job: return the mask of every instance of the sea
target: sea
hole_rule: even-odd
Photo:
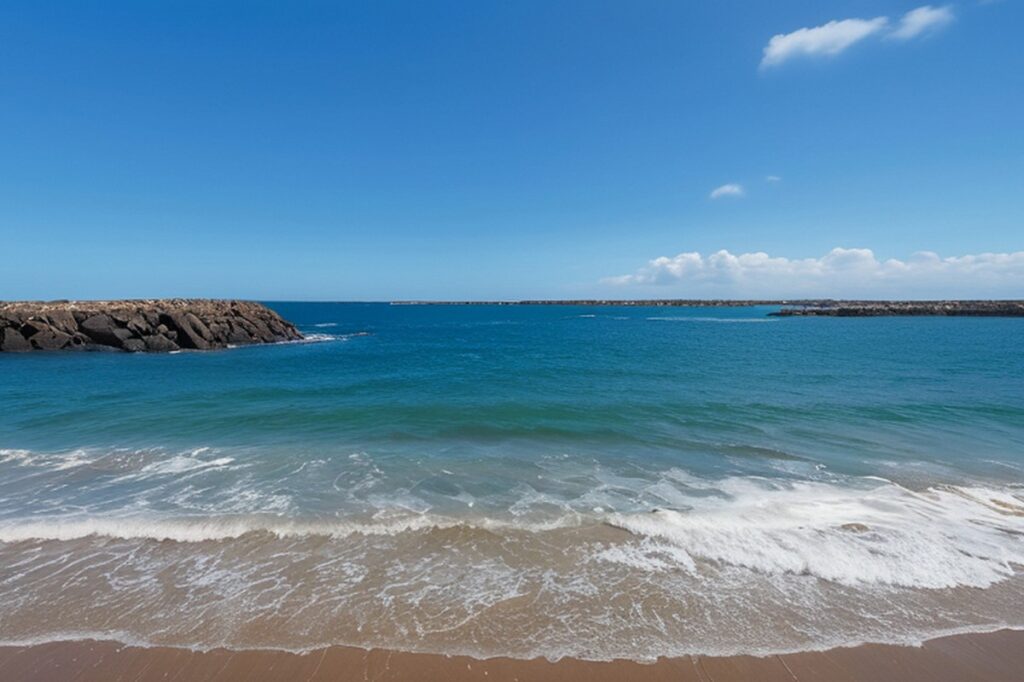
[[[173,354],[69,353],[0,354],[0,644],[84,639],[195,648],[308,650],[333,645],[480,656],[648,660],[694,654],[769,654],[877,642],[914,644],[938,635],[1024,627],[1024,320],[992,318],[779,318],[771,307],[703,308],[610,306],[413,305],[269,302],[307,336],[303,342]]]

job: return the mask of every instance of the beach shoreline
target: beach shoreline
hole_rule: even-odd
[[[476,658],[335,646],[299,654],[276,650],[194,650],[163,647],[131,646],[112,641],[63,641],[22,646],[0,646],[0,670],[8,680],[74,680],[80,682],[119,680],[179,680],[221,682],[244,680],[267,682],[294,680],[346,682],[350,680],[473,680],[502,681],[525,680],[608,680],[726,682],[745,680],[792,682],[924,681],[935,682],[1011,682],[1020,680],[1024,666],[1024,630],[1001,630],[989,633],[953,635],[930,640],[919,646],[876,644],[763,657],[746,656],[661,658],[651,664],[624,660],[597,662],[566,658],[553,662],[544,659]]]

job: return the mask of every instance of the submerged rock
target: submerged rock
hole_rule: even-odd
[[[24,302],[0,302],[0,351],[17,352],[40,350],[116,349],[132,352],[165,352],[183,349],[207,350],[239,345],[299,340],[302,336],[293,325],[262,304],[247,301],[199,299],[160,299],[152,300]]]

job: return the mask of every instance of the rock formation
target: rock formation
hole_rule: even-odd
[[[303,338],[293,325],[262,304],[247,301],[196,299],[166,299],[158,300],[19,302],[0,303],[0,351],[61,350],[106,350],[166,352],[182,349],[209,350],[239,345],[297,340]]]
[[[938,300],[936,301],[828,301],[814,302],[796,307],[784,308],[777,312],[770,313],[771,316],[824,316],[847,317],[908,316],[975,316],[998,317],[1024,317],[1024,301],[1018,300]]]

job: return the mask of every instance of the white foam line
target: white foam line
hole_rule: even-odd
[[[421,515],[388,522],[328,522],[278,521],[250,517],[189,519],[157,519],[141,517],[54,517],[46,519],[33,518],[0,523],[0,543],[12,543],[30,541],[69,541],[92,537],[103,537],[163,541],[167,540],[185,543],[236,539],[250,533],[266,532],[280,538],[321,537],[341,538],[357,535],[395,536],[402,533],[457,528],[497,529],[527,532],[542,532],[580,525],[581,515],[569,514],[546,523],[528,524],[486,518],[470,521],[438,516]]]
[[[608,662],[622,657],[602,657],[590,654],[586,655],[539,653],[513,654],[496,651],[482,651],[471,647],[455,646],[442,648],[428,647],[408,647],[406,641],[399,643],[382,640],[373,642],[327,641],[300,646],[267,645],[241,646],[226,641],[174,643],[159,642],[119,630],[105,631],[98,630],[80,631],[71,630],[26,637],[0,637],[0,647],[12,647],[23,648],[55,643],[94,642],[110,642],[137,648],[170,648],[204,653],[221,648],[233,652],[262,651],[276,651],[302,655],[332,647],[345,647],[367,651],[379,648],[402,653],[471,657],[480,660],[499,658],[510,658],[516,660],[531,660],[542,657],[553,663],[565,658],[594,662]],[[933,641],[948,637],[968,635],[983,635],[1003,631],[1024,632],[1024,624],[993,623],[985,625],[939,628],[917,635],[896,636],[886,639],[837,640],[795,648],[786,647],[772,648],[750,647],[741,649],[727,647],[672,650],[648,656],[637,656],[632,659],[638,662],[651,663],[662,657],[677,658],[688,656],[722,657],[737,656],[764,657],[851,649],[868,645],[902,646],[920,648]]]
[[[864,488],[851,488],[816,482],[784,482],[747,478],[722,479],[714,486],[727,497],[706,499],[701,506],[684,512],[668,509],[647,513],[612,514],[607,521],[640,537],[656,539],[676,547],[692,558],[740,567],[767,574],[811,575],[820,579],[852,586],[871,584],[933,589],[961,586],[986,587],[1012,577],[1024,563],[1024,502],[1012,492],[975,487],[941,486],[917,493],[890,483]],[[639,561],[634,556],[622,560]]]

